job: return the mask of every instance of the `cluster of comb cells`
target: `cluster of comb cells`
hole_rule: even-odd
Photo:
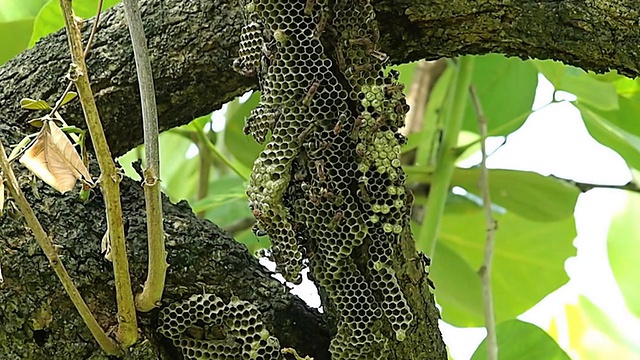
[[[226,303],[214,295],[206,294],[194,296],[182,303],[175,303],[165,308],[160,312],[159,321],[159,331],[181,350],[184,359],[240,359],[273,360],[281,358],[279,342],[264,328],[259,311],[252,304],[240,300],[236,297],[232,297],[230,302]]]
[[[299,283],[301,269],[307,265],[313,278],[325,294],[325,306],[338,316],[330,350],[334,359],[386,358],[390,340],[402,341],[411,330],[413,315],[398,282],[394,248],[406,236],[410,236],[409,221],[410,197],[405,185],[405,175],[400,166],[400,147],[407,140],[397,132],[408,109],[395,71],[386,75],[383,71],[387,56],[377,48],[378,31],[370,1],[319,0],[247,0],[245,7],[246,25],[241,36],[240,56],[234,63],[234,68],[246,76],[258,76],[262,101],[246,121],[245,132],[266,147],[254,164],[248,189],[249,205],[257,221],[254,232],[269,236],[278,269],[288,281]]]

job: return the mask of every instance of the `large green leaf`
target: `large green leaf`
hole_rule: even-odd
[[[33,25],[33,32],[28,46],[33,46],[38,40],[45,36],[63,28],[65,24],[60,7],[59,0],[49,0],[40,10]],[[74,1],[73,4],[74,11],[77,16],[84,18],[90,18],[95,16],[97,11],[99,0],[85,0],[81,1]],[[120,0],[104,0],[103,5],[103,11],[120,2]]]
[[[186,159],[186,153],[190,146],[195,146],[191,141],[182,136],[169,131],[161,134],[159,138],[161,169],[161,177],[163,190],[168,194],[173,202],[183,199],[189,199],[196,193],[198,177],[199,163],[197,156],[190,159]]]
[[[637,263],[640,258],[640,195],[635,193],[628,192],[626,205],[624,209],[617,214],[612,220],[609,230],[607,246],[609,261],[615,278],[627,305],[631,312],[640,318],[640,268]]]
[[[19,53],[27,48],[33,27],[34,19],[38,13],[41,7],[45,4],[47,0],[0,0],[0,34],[4,34],[0,37],[0,65],[1,65]],[[3,36],[8,33],[11,36]]]
[[[478,275],[463,258],[443,242],[438,242],[433,258],[434,260],[430,269],[430,275],[436,286],[436,302],[442,306],[441,316],[444,320],[459,327],[473,327],[483,323],[481,288]]]
[[[615,85],[606,78],[598,76],[588,73],[581,69],[574,67],[565,65],[560,62],[549,60],[541,61],[537,60],[532,62],[543,75],[554,85],[555,89],[565,91],[574,94],[577,98],[577,103],[585,103],[591,106],[604,110],[614,110],[618,108],[618,98]]]
[[[488,133],[493,136],[506,135],[514,131],[522,125],[531,111],[536,91],[538,75],[535,66],[530,62],[525,62],[516,58],[507,58],[502,55],[494,54],[475,57],[474,69],[472,83],[476,90],[483,109],[484,114],[487,119]],[[470,100],[467,104],[463,126],[463,130],[478,132],[478,123],[476,113]]]
[[[496,325],[496,331],[499,353],[498,359],[513,360],[570,360],[570,358],[554,340],[543,330],[532,324],[516,320],[510,320]],[[483,360],[487,358],[486,353],[486,337],[472,356],[472,360]]]
[[[579,189],[565,181],[556,178],[544,176],[533,172],[511,170],[489,169],[489,180],[492,202],[519,215],[535,221],[557,221],[573,216],[573,212],[577,198],[580,193]],[[465,169],[456,167],[451,180],[451,186],[459,186],[474,194],[479,198],[480,192],[478,185],[480,172],[478,168]],[[430,184],[432,174],[429,170],[416,166],[406,166],[405,170],[409,183],[419,182],[425,184]]]
[[[496,318],[498,322],[515,318],[565,283],[568,279],[564,269],[564,261],[569,257],[575,255],[576,251],[572,244],[576,231],[573,217],[553,222],[537,222],[525,219],[511,212],[504,214],[493,214],[499,225],[496,233],[492,277],[492,285]],[[475,303],[480,295],[478,289],[469,278],[467,266],[476,271],[482,262],[486,230],[484,215],[482,211],[463,213],[445,213],[441,223],[439,241],[436,251],[445,246],[466,262],[466,266],[462,266],[460,261],[448,262],[452,256],[445,257],[442,261],[435,254],[432,269],[435,279],[438,279],[436,295],[441,306],[444,320],[457,326],[484,326],[482,311],[470,315],[470,309],[479,309]],[[449,288],[444,284],[454,281],[458,281],[459,273],[465,274],[465,287],[455,289],[456,293],[447,293]],[[467,288],[467,293],[459,293]]]
[[[572,217],[575,205],[580,192],[578,188],[564,181],[532,172],[509,170],[490,169],[489,178],[491,201],[519,215],[535,221],[556,221]],[[480,196],[479,182],[480,172],[479,168],[465,169],[456,168],[452,178],[452,185],[463,187],[468,191]]]
[[[640,342],[637,340],[636,335],[626,330],[624,325],[617,323],[606,313],[586,297],[581,295],[579,297],[579,301],[578,305],[580,309],[584,314],[589,322],[603,334],[616,343],[636,354],[640,354]],[[636,203],[636,205],[640,205],[640,203]]]
[[[243,129],[245,120],[253,109],[258,105],[260,98],[260,92],[254,92],[246,102],[240,104],[237,99],[230,103],[226,116],[227,120],[224,135],[225,146],[241,164],[251,169],[255,160],[263,149],[263,145],[258,144],[253,138],[244,134]]]
[[[577,103],[576,106],[580,111],[584,122],[588,130],[592,137],[602,144],[611,148],[623,157],[629,166],[640,169],[640,134],[634,134],[624,129],[620,126],[599,114],[593,108],[583,103]]]
[[[11,36],[0,36],[0,65],[1,65],[22,51],[27,48],[28,42],[30,37],[33,24],[33,19],[19,19],[21,20],[5,21],[0,22],[0,34],[11,34]]]

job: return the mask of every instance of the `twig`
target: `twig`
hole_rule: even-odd
[[[485,322],[485,326],[487,331],[487,360],[498,360],[498,348],[491,282],[491,273],[492,263],[495,241],[495,233],[497,229],[497,222],[493,217],[491,206],[491,202],[489,184],[489,172],[486,165],[487,154],[486,150],[487,122],[478,96],[473,84],[469,89],[471,97],[477,116],[479,127],[481,142],[481,155],[479,187],[481,191],[485,216],[486,227],[486,235],[483,259],[483,263],[478,271],[481,281]]]
[[[98,26],[103,5],[103,0],[99,0],[98,7],[89,38],[87,41],[87,44],[82,57],[86,58],[91,48]],[[57,111],[58,111],[61,106],[63,101],[66,96],[70,91],[73,85],[73,81],[69,81],[69,82],[65,90],[56,102],[53,109],[50,111],[49,116],[51,116]]]
[[[139,311],[147,312],[159,305],[164,289],[167,266],[163,230],[161,195],[159,176],[160,170],[158,142],[158,124],[154,85],[150,61],[140,12],[137,0],[123,0],[127,20],[132,41],[140,91],[144,138],[146,167],[143,171],[144,177],[144,187],[147,222],[148,248],[148,268],[147,277],[142,292],[136,296],[136,306]]]
[[[199,161],[199,171],[197,195],[197,200],[203,199],[207,196],[209,189],[209,184],[210,172],[212,160],[210,151],[206,145],[199,140],[196,133],[194,131],[191,135],[191,139],[197,146],[199,151],[198,155]],[[206,210],[203,210],[199,212],[198,211],[197,216],[203,220],[206,216]]]
[[[234,236],[238,233],[245,230],[250,229],[256,221],[255,218],[251,217],[247,217],[229,225],[229,226],[225,227],[224,230]]]
[[[219,151],[219,150],[211,141],[205,134],[202,128],[198,128],[193,126],[199,141],[206,145],[211,152],[214,157],[221,161],[245,181],[248,181],[249,176],[247,171],[243,171],[241,167],[234,164]]]
[[[461,58],[455,69],[444,107],[444,129],[443,140],[438,149],[438,160],[433,175],[425,214],[417,240],[417,244],[420,250],[427,253],[428,257],[433,257],[437,242],[437,237],[440,223],[449,191],[450,182],[455,166],[456,155],[455,150],[464,115],[468,97],[468,90],[470,83],[474,59],[468,56]]]
[[[5,150],[1,142],[0,144],[0,167],[6,179],[8,188],[18,207],[24,216],[28,225],[32,230],[37,241],[77,310],[101,348],[110,355],[117,355],[123,353],[116,342],[112,339],[108,337],[89,309],[62,263],[55,246],[39,222],[33,210],[27,201],[19,186],[18,182],[6,156]]]
[[[119,183],[121,179],[114,162],[101,124],[97,108],[88,77],[87,69],[82,49],[81,33],[72,8],[72,0],[60,0],[62,11],[65,21],[72,60],[70,75],[71,79],[76,85],[86,121],[92,140],[101,172],[99,180],[106,206],[106,211],[113,262],[119,325],[117,335],[117,339],[120,345],[126,349],[137,341],[138,335],[137,321],[128,265],[120,199]]]

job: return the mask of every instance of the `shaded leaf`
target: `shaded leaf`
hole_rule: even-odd
[[[230,188],[219,188],[217,192],[209,195],[203,199],[191,202],[191,206],[194,212],[199,212],[201,211],[213,209],[229,203],[234,200],[246,200],[247,198],[244,186],[240,187]]]
[[[631,312],[640,318],[640,288],[638,281],[640,278],[640,268],[637,263],[640,258],[640,194],[627,192],[626,206],[613,217],[609,230],[607,245],[607,250],[609,261],[613,274],[622,294],[626,304]]]
[[[25,152],[20,159],[20,162],[43,181],[62,193],[69,191],[75,186],[76,180],[81,179],[91,183],[91,176],[74,147],[65,134],[58,127],[54,122],[47,121],[43,126],[34,143]]]
[[[551,336],[550,336],[543,330],[532,324],[517,320],[510,320],[505,322],[499,323],[496,327],[496,332],[499,351],[499,359],[536,360],[570,360],[571,358],[560,347]],[[472,356],[471,360],[482,360],[486,359],[486,337]]]
[[[492,276],[492,288],[494,296],[495,315],[498,322],[515,318],[565,283],[569,279],[564,269],[564,261],[569,257],[575,255],[576,251],[572,244],[576,234],[574,217],[552,222],[537,222],[526,219],[511,212],[505,214],[494,213],[494,217],[498,222],[498,228],[496,232]],[[466,262],[474,274],[482,263],[486,226],[483,211],[477,211],[466,213],[445,213],[442,219],[437,246],[445,246]],[[480,295],[476,286],[467,285],[468,291],[461,294],[462,288],[456,294],[445,294],[447,287],[437,285],[436,295],[441,306],[444,320],[457,326],[484,326],[482,310],[475,303]],[[469,270],[457,265],[453,269],[447,259],[440,262],[437,253],[433,260],[432,271],[434,278],[443,283],[452,281],[449,277],[454,276],[458,273],[468,274]],[[471,314],[469,309],[477,309],[477,313]],[[460,264],[460,260],[453,263]],[[471,284],[469,278],[466,283]]]
[[[32,110],[51,110],[52,108],[46,101],[42,100],[36,100],[28,98],[23,98],[25,99],[21,99],[20,103],[22,108]]]

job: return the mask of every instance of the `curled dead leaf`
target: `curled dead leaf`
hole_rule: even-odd
[[[70,140],[58,126],[52,121],[45,121],[37,136],[36,140],[25,152],[20,159],[20,162],[43,181],[62,193],[64,193],[72,189],[78,179],[82,179],[88,183],[92,184],[90,173],[84,164]]]

